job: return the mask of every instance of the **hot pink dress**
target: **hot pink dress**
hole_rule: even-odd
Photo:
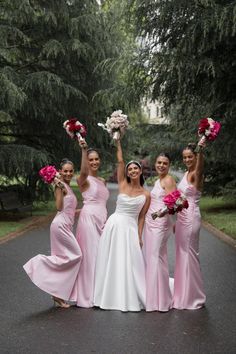
[[[199,261],[199,235],[201,224],[201,217],[199,207],[199,202],[201,194],[193,185],[188,183],[187,178],[187,172],[177,187],[186,195],[189,205],[188,209],[183,209],[177,216],[175,235],[176,239],[176,258],[174,282],[174,302],[173,307],[177,309],[196,309],[200,308],[204,305],[206,298],[204,291]]]
[[[151,201],[149,209],[146,215],[143,234],[144,238],[144,254],[146,262],[146,311],[168,311],[172,306],[172,296],[169,284],[169,274],[167,252],[167,243],[170,232],[171,221],[169,215],[153,220],[151,214],[164,207],[163,198],[166,194],[160,183],[159,179],[155,184],[151,192]]]
[[[95,267],[99,240],[107,218],[107,211],[106,204],[109,196],[109,192],[102,180],[92,176],[88,176],[89,187],[86,191],[82,193],[83,199],[83,207],[80,214],[76,233],[76,237],[82,251],[83,256],[78,277],[78,291],[77,306],[89,308],[93,306],[94,283],[95,273]]]
[[[77,204],[77,200],[73,192],[69,186],[65,184],[67,192],[63,199],[63,209],[57,213],[51,224],[50,230],[51,256],[47,256],[39,254],[31,259],[23,266],[26,272],[34,284],[46,292],[56,297],[66,300],[76,300],[76,282],[80,266],[82,254],[79,246],[72,231],[75,211]]]

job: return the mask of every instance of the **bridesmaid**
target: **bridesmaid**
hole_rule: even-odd
[[[76,282],[80,266],[82,254],[79,246],[72,231],[77,203],[76,197],[71,189],[69,185],[74,173],[74,167],[71,161],[64,159],[61,163],[61,168],[60,172],[62,181],[64,185],[63,189],[56,186],[55,191],[55,199],[56,207],[58,212],[52,222],[50,229],[51,252],[51,256],[46,256],[40,254],[31,259],[23,266],[26,272],[34,284],[44,291],[52,295],[54,302],[60,307],[67,308],[71,306],[65,302],[68,300],[76,301]]]
[[[188,170],[179,184],[178,189],[182,191],[187,197],[189,204],[188,209],[183,209],[177,216],[177,220],[175,229],[176,237],[176,259],[174,281],[174,302],[173,307],[177,309],[198,309],[204,306],[206,298],[204,291],[199,261],[199,235],[201,223],[201,217],[199,207],[199,202],[203,185],[203,167],[204,159],[202,149],[199,154],[195,152],[196,144],[188,144],[186,148],[183,151],[183,162],[186,166]]]
[[[93,306],[94,281],[95,273],[95,266],[97,255],[98,245],[101,234],[107,218],[107,213],[106,204],[109,196],[109,192],[105,185],[105,182],[103,178],[98,177],[98,172],[100,165],[100,158],[98,152],[93,149],[87,149],[87,145],[83,143],[80,143],[82,150],[82,155],[80,176],[76,179],[83,198],[83,205],[78,222],[76,233],[76,237],[82,251],[83,256],[79,274],[78,277],[78,291],[77,306],[88,308]]]
[[[151,203],[145,218],[144,233],[144,253],[146,261],[146,311],[158,311],[165,312],[172,308],[172,296],[169,284],[169,276],[167,252],[167,243],[170,233],[171,222],[170,217],[168,214],[153,220],[151,214],[161,209],[165,206],[163,200],[166,194],[170,193],[176,189],[176,184],[174,178],[168,174],[170,165],[170,159],[169,155],[165,153],[161,153],[156,157],[155,167],[159,178],[156,182],[151,192]]]

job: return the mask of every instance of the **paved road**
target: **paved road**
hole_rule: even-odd
[[[0,331],[0,353],[45,354],[83,354],[92,353],[121,354],[140,353],[183,354],[236,353],[235,329],[236,325],[236,276],[236,254],[234,249],[213,236],[206,231],[202,229],[200,246],[201,250],[201,262],[207,296],[206,308],[194,311],[183,311],[173,310],[167,313],[147,313],[143,311],[139,313],[122,313],[118,311],[106,311],[95,309],[83,309],[71,308],[67,310],[53,308],[51,298],[32,284],[22,269],[22,265],[30,258],[38,253],[49,254],[49,227],[44,227],[39,230],[35,230],[8,242],[0,245],[0,318],[1,322]],[[170,267],[173,275],[174,253],[174,244],[172,236],[169,243]],[[113,187],[109,204],[110,212],[114,210],[114,201],[116,197],[116,191]]]

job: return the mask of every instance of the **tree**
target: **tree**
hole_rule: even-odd
[[[23,179],[26,186],[30,187],[34,198],[38,176],[37,172],[40,164],[59,162],[64,155],[78,162],[77,151],[62,129],[62,122],[71,116],[76,116],[87,126],[89,133],[87,140],[89,144],[98,145],[104,150],[108,145],[108,139],[104,139],[103,134],[97,134],[97,122],[105,118],[111,107],[125,99],[115,96],[111,97],[109,105],[105,106],[107,102],[104,98],[106,90],[111,90],[116,82],[118,71],[108,71],[104,69],[104,62],[111,60],[119,55],[123,43],[115,26],[110,12],[102,10],[96,0],[54,0],[50,1],[42,0],[6,0],[0,4],[0,76],[2,84],[0,88],[0,132],[1,157],[0,174],[9,178],[15,177]],[[29,164],[22,158],[22,154],[29,157]]]
[[[152,92],[152,97],[162,99],[175,127],[176,133],[176,140],[186,142],[192,134],[191,140],[195,140],[198,120],[206,115],[220,120],[222,124],[222,131],[218,140],[207,149],[207,156],[206,177],[213,194],[223,191],[236,194],[236,180],[235,176],[236,168],[235,132],[236,114],[236,65],[236,19],[234,15],[236,10],[236,1],[224,0],[185,0],[151,1],[133,0],[130,12],[134,14],[132,18],[136,25],[136,30],[142,44],[138,64],[135,68],[140,85],[144,87],[144,92],[149,88]],[[145,74],[140,77],[140,71]]]

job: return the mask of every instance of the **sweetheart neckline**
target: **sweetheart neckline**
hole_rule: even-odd
[[[143,194],[141,194],[137,196],[129,196],[128,194],[124,193],[119,193],[119,195],[124,195],[130,198],[136,198],[142,196],[144,196],[145,198],[147,197]]]

